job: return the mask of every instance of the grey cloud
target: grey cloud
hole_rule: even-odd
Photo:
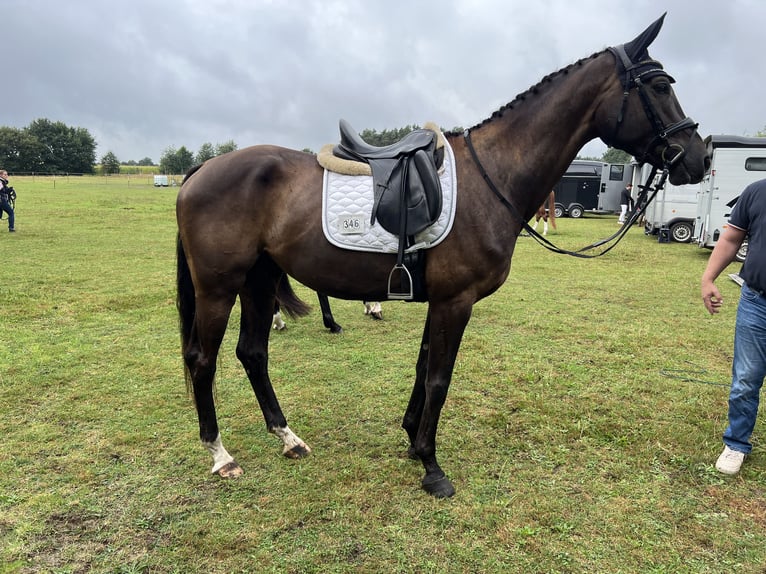
[[[0,125],[24,126],[41,117],[88,129],[97,139],[99,156],[111,150],[122,160],[152,157],[156,162],[166,147],[184,145],[195,152],[202,143],[234,140],[240,147],[263,142],[313,150],[337,138],[337,119],[344,116],[358,128],[386,129],[432,120],[446,127],[474,125],[547,74],[606,47],[630,40],[664,10],[645,2],[626,4],[603,0],[522,2],[517,0],[334,0],[317,1],[215,0],[117,1],[79,0],[5,0],[2,14],[5,61]],[[678,80],[676,90],[686,112],[700,122],[701,133],[753,133],[766,125],[761,98],[763,80],[758,63],[759,25],[766,20],[766,4],[743,0],[727,2],[677,0],[669,4],[665,26],[651,51]],[[596,142],[587,148],[600,154],[604,145]]]

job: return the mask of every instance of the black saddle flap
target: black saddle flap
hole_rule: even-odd
[[[373,215],[384,229],[398,235],[400,231],[400,211],[402,186],[404,186],[404,204],[406,211],[406,222],[405,233],[409,236],[419,233],[435,222],[441,214],[442,206],[442,192],[433,154],[428,150],[417,150],[408,161],[399,162],[391,175],[389,185],[376,196],[377,206],[373,205]]]

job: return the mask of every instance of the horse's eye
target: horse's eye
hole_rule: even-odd
[[[662,95],[668,95],[671,91],[671,87],[669,83],[665,81],[659,81],[653,85],[653,89],[657,94]]]

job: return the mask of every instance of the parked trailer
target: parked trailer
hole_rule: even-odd
[[[675,186],[666,181],[664,188],[659,191],[653,201],[648,205],[644,215],[644,228],[646,235],[659,235],[660,240],[664,240],[667,231],[667,238],[677,242],[686,243],[692,240],[697,212],[697,207],[700,185],[694,184]],[[640,169],[635,170],[640,174],[640,181],[634,184],[634,188],[638,190],[638,185],[644,185],[651,171],[651,166],[645,165]],[[652,185],[656,185],[661,175],[656,175]]]
[[[167,175],[154,175],[154,186],[157,187],[168,187],[169,183],[169,179]]]
[[[694,239],[700,247],[713,248],[727,225],[733,207],[744,188],[755,181],[766,178],[766,138],[756,138],[727,135],[710,135],[705,140],[711,160],[711,167],[700,185],[694,231]],[[747,248],[746,241],[737,256],[740,261],[744,260]]]
[[[620,213],[620,205],[621,193],[628,183],[632,182],[634,172],[636,169],[636,164],[631,163],[629,164],[604,164],[604,168],[602,171],[602,177],[599,204],[599,213]]]
[[[556,211],[556,217],[568,216],[574,218],[582,217],[585,212],[598,213],[613,213],[619,210],[620,193],[626,184],[631,181],[633,168],[630,164],[608,164],[603,162],[590,160],[574,160],[560,180],[554,187]]]

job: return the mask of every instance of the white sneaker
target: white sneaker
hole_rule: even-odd
[[[738,473],[745,457],[745,453],[733,450],[726,446],[717,460],[715,467],[720,472],[727,475],[734,475]]]

